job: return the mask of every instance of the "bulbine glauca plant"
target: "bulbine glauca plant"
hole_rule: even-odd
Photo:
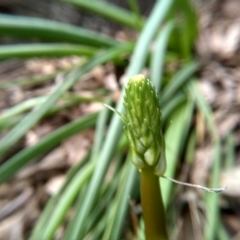
[[[141,176],[140,186],[141,194],[141,201],[145,226],[145,230],[146,240],[168,240],[167,226],[159,181],[159,177],[163,177],[177,183],[199,188],[211,192],[221,192],[227,188],[211,189],[196,185],[180,182],[165,176],[164,175],[167,165],[165,155],[165,144],[162,129],[162,120],[160,104],[154,85],[143,75],[139,74],[131,78],[125,89],[124,104],[126,112],[124,115],[120,113],[108,106],[110,109],[119,114],[125,125],[124,129],[130,145],[131,160],[138,169]]]

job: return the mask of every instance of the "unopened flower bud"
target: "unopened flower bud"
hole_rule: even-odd
[[[124,103],[126,113],[123,117],[125,125],[124,129],[130,144],[131,157],[134,164],[139,170],[145,167],[152,167],[155,174],[159,176],[162,176],[166,169],[165,150],[164,140],[162,132],[162,120],[159,101],[156,92],[155,88],[149,80],[145,76],[140,74],[131,78],[125,90]]]

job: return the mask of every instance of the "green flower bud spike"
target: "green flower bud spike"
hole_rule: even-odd
[[[144,219],[146,240],[168,240],[168,237],[165,218],[165,212],[162,200],[159,181],[159,176],[163,176],[166,169],[165,150],[165,145],[162,130],[162,120],[159,101],[156,92],[155,88],[149,80],[145,76],[140,74],[132,77],[129,82],[125,90],[124,103],[126,113],[122,114],[111,107],[107,105],[106,106],[119,115],[125,124],[124,129],[130,145],[131,158],[134,165],[139,169],[141,176],[141,200]]]
[[[131,157],[133,164],[139,169],[141,176],[141,201],[145,226],[145,230],[146,240],[167,240],[168,238],[165,216],[165,212],[162,200],[159,181],[159,176],[163,175],[166,169],[165,149],[164,140],[162,132],[162,119],[159,102],[155,88],[149,80],[144,75],[137,75],[131,78],[125,90],[124,103],[126,113],[122,118],[125,124],[124,130],[129,141]]]
[[[155,88],[151,82],[143,75],[139,74],[130,79],[126,88],[125,89],[124,104],[126,112],[125,114],[121,114],[111,107],[107,105],[106,106],[118,114],[125,124],[124,129],[130,145],[131,158],[134,165],[139,169],[141,176],[141,201],[144,219],[146,240],[168,240],[167,227],[165,216],[165,212],[162,200],[161,191],[159,181],[159,177],[162,177],[179,184],[197,188],[207,191],[217,193],[225,190],[227,187],[221,188],[211,189],[197,185],[177,181],[163,175],[166,169],[165,146],[164,138],[162,132],[162,119],[159,101],[157,95]]]
[[[162,176],[166,169],[165,151],[164,140],[162,132],[162,120],[159,101],[156,92],[155,88],[149,80],[144,75],[137,75],[131,78],[125,90],[124,103],[126,113],[123,118],[125,125],[124,129],[130,144],[131,158],[133,163],[139,170],[150,167],[157,176]]]

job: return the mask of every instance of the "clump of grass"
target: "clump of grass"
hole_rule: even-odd
[[[1,130],[6,131],[12,127],[0,142],[0,159],[34,126],[50,112],[54,110],[55,103],[80,79],[95,67],[108,62],[119,64],[125,63],[126,56],[132,56],[126,71],[126,79],[140,73],[145,66],[150,69],[149,74],[162,105],[162,123],[166,144],[166,149],[160,146],[160,152],[165,154],[167,162],[166,176],[174,177],[179,158],[185,146],[191,141],[188,136],[191,126],[191,121],[196,108],[204,114],[210,127],[213,137],[216,141],[216,161],[212,183],[216,185],[220,169],[219,162],[219,143],[209,107],[203,100],[195,86],[193,75],[200,66],[194,61],[192,51],[196,28],[196,17],[190,9],[187,0],[182,0],[179,9],[177,1],[167,0],[157,1],[148,19],[141,17],[134,2],[131,3],[136,12],[125,11],[113,5],[107,9],[105,2],[66,0],[69,4],[73,4],[139,31],[139,37],[136,43],[128,42],[121,43],[110,37],[74,26],[48,20],[16,16],[0,15],[0,31],[2,36],[15,37],[27,39],[37,38],[48,43],[20,45],[6,45],[0,52],[0,59],[43,57],[54,57],[72,55],[84,56],[86,60],[83,65],[74,67],[65,77],[63,84],[58,86],[52,93],[28,107],[21,105],[8,111],[12,119],[18,119],[10,123],[4,115],[0,118]],[[129,196],[140,196],[136,186],[138,177],[136,169],[129,163],[133,156],[123,154],[129,148],[122,134],[123,123],[119,117],[115,115],[110,117],[107,108],[100,113],[85,116],[56,130],[43,138],[36,144],[25,149],[5,160],[0,167],[0,184],[9,179],[24,166],[43,154],[50,151],[65,139],[76,133],[92,126],[96,126],[96,134],[94,144],[83,164],[74,167],[69,173],[66,181],[60,192],[49,201],[38,221],[29,239],[49,240],[54,238],[58,228],[64,224],[65,228],[63,239],[97,239],[112,240],[123,239],[123,225],[129,206]],[[172,183],[165,181],[160,182],[158,176],[153,175],[155,170],[161,175],[165,170],[163,158],[158,166],[154,160],[149,167],[141,169],[141,177],[143,213],[148,222],[145,222],[148,239],[167,239],[167,228],[171,228],[166,222],[164,215],[171,203]],[[217,222],[217,207],[218,197],[209,196],[207,203],[212,212],[207,215],[208,221],[212,223],[206,227],[206,239],[214,235]],[[104,180],[111,163],[115,165],[114,176],[109,183]],[[178,62],[179,67],[171,71],[165,71],[165,65],[167,61]],[[149,212],[145,210],[149,204],[150,196],[157,192],[153,208]],[[123,93],[116,108],[119,113],[124,114],[123,100]],[[73,216],[69,219],[68,213],[71,208],[75,208]],[[180,10],[183,21],[177,22]],[[171,120],[171,126],[165,131],[166,126]],[[103,134],[108,126],[108,135]],[[139,223],[139,232],[143,229]],[[160,221],[162,227],[158,229]],[[155,47],[151,49],[152,43]]]

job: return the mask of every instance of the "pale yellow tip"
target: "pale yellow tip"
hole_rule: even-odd
[[[134,76],[129,80],[132,81],[137,82],[146,80],[146,78],[143,74],[139,74]]]

